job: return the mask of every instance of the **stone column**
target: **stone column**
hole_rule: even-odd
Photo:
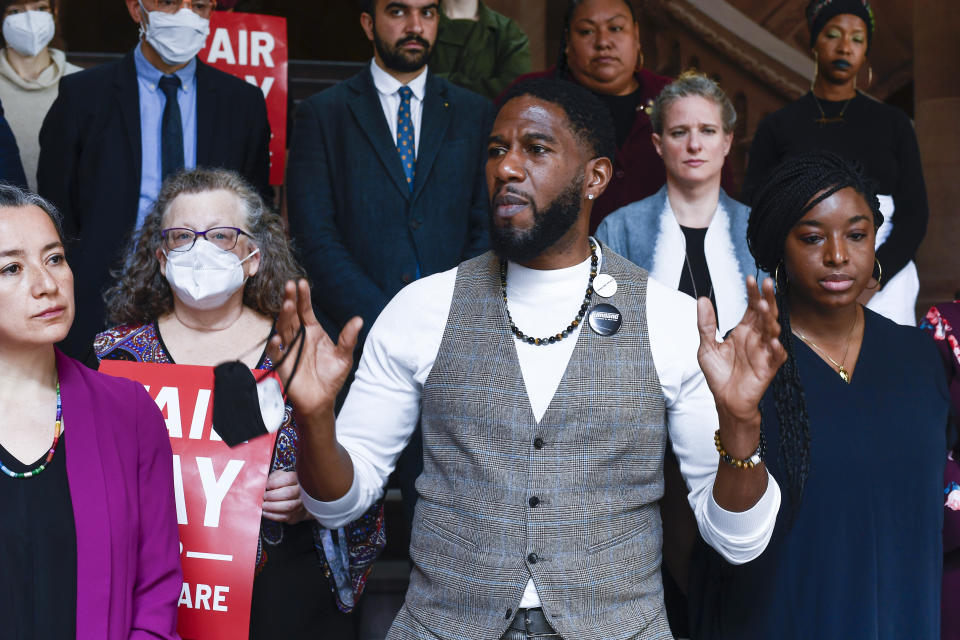
[[[921,284],[918,302],[918,318],[935,302],[951,300],[960,289],[960,38],[960,4],[955,0],[918,0],[914,5],[914,39],[915,122],[930,206],[930,218],[926,237],[920,248],[917,261]]]

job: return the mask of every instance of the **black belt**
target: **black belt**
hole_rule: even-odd
[[[531,608],[529,609],[518,609],[518,610],[510,626],[511,629],[518,630],[526,632],[528,638],[552,638],[556,640],[562,640],[560,636],[552,627],[544,615],[542,608]]]

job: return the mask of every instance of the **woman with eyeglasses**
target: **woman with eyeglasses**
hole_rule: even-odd
[[[122,260],[123,267],[114,273],[117,281],[105,294],[109,319],[118,325],[97,335],[93,346],[97,359],[211,366],[236,359],[253,369],[269,369],[274,366],[264,351],[283,300],[285,281],[305,276],[292,254],[280,217],[268,210],[259,194],[237,174],[224,170],[196,169],[173,174],[164,184],[156,202]],[[294,408],[288,405],[278,434],[265,493],[251,615],[251,638],[314,638],[318,632],[331,637],[352,637],[357,626],[351,613],[363,589],[370,567],[384,544],[381,502],[374,505],[361,519],[336,532],[327,531],[309,517],[301,503],[296,470],[296,458],[299,433],[293,418]]]

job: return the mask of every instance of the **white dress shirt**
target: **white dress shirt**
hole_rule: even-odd
[[[350,454],[354,467],[354,481],[346,494],[333,502],[317,501],[301,490],[304,506],[324,527],[337,528],[359,517],[383,492],[383,487],[419,420],[421,393],[439,350],[453,296],[457,268],[416,281],[398,293],[380,315],[368,335],[356,377],[336,422],[337,440]],[[744,563],[762,553],[772,534],[781,498],[777,482],[769,475],[767,489],[756,505],[744,512],[727,512],[716,503],[711,492],[719,460],[712,437],[718,424],[715,402],[696,359],[699,342],[695,300],[650,278],[647,291],[647,320],[652,356],[665,398],[666,421],[672,446],[689,490],[688,498],[704,539],[732,563]],[[511,262],[508,267],[507,290],[511,315],[519,328],[528,335],[555,335],[577,315],[590,270],[590,259],[573,267],[548,271],[529,269]],[[521,371],[536,420],[541,420],[560,382],[583,324],[568,338],[554,344],[537,346],[515,341]],[[528,581],[520,607],[541,606],[533,580]]]
[[[392,141],[396,144],[397,136],[398,112],[400,104],[399,89],[404,85],[380,67],[374,58],[371,62],[371,72],[374,84],[377,90],[387,123],[390,129]],[[413,93],[411,100],[411,116],[414,128],[414,136],[415,154],[419,153],[423,105],[427,75],[427,68],[425,65],[420,74],[406,85]]]

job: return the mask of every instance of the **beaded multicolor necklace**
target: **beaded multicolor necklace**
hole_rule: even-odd
[[[39,475],[47,466],[53,458],[62,430],[62,407],[59,383],[57,381],[57,408],[55,424],[55,433],[52,445],[48,452],[44,462],[37,467],[29,471],[21,473],[13,472],[0,462],[0,470],[6,475],[12,478],[29,478]]]
[[[500,271],[502,291],[502,295],[511,331],[516,338],[529,344],[540,345],[553,344],[569,336],[579,325],[587,311],[593,292],[593,283],[598,271],[598,260],[595,241],[590,237],[591,259],[591,271],[583,302],[575,318],[566,329],[555,335],[547,338],[534,338],[523,333],[515,324],[510,313],[507,298],[507,264],[506,260],[501,260]]]

